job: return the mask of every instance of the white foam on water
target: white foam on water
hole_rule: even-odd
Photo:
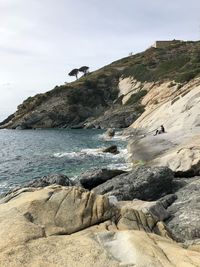
[[[103,155],[106,153],[102,152],[102,148],[98,148],[96,149],[82,149],[81,152],[85,153],[85,154],[94,156]]]
[[[9,183],[4,181],[5,182],[1,182],[0,185],[0,195],[7,191],[12,189],[14,186],[9,185]]]
[[[0,185],[0,189],[3,189],[7,187],[8,183],[6,182],[1,182]]]
[[[54,153],[53,156],[59,158],[65,157],[72,158],[81,158],[87,156],[105,156],[106,153],[104,153],[103,154],[102,149],[98,148],[100,149],[82,149],[81,151],[77,152],[64,152]]]
[[[67,157],[74,158],[86,156],[88,155],[95,156],[111,157],[118,158],[126,157],[128,155],[127,150],[128,149],[120,149],[118,154],[106,153],[102,151],[105,148],[98,148],[94,149],[82,149],[81,151],[77,152],[62,152],[54,153],[53,156],[58,158]]]
[[[106,167],[109,169],[117,169],[126,171],[130,171],[131,169],[131,165],[128,163],[114,163],[110,164]]]

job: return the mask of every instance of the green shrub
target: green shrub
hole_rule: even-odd
[[[84,84],[87,88],[91,88],[94,89],[98,87],[98,81],[96,80],[86,80],[85,79]]]
[[[137,113],[142,114],[145,110],[144,106],[140,104],[137,104],[134,108]]]
[[[195,69],[197,70],[191,70],[181,73],[177,76],[176,81],[177,82],[181,83],[188,82],[192,79],[195,78],[199,73],[200,75],[200,69]]]
[[[134,104],[139,102],[143,96],[144,97],[147,93],[147,90],[141,90],[136,93],[132,95],[131,96],[126,103],[126,105],[134,105]]]

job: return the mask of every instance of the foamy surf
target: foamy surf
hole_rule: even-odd
[[[126,171],[130,171],[131,169],[131,164],[127,163],[115,163],[107,165],[107,168],[110,169],[117,169]]]
[[[121,153],[115,154],[102,152],[104,148],[97,148],[95,149],[83,149],[78,152],[64,152],[54,153],[53,156],[57,158],[67,157],[68,158],[80,158],[88,156],[99,157],[108,157],[121,158],[126,157],[127,153],[127,149],[122,149],[118,151]]]

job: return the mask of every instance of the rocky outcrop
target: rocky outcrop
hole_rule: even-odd
[[[162,222],[163,220],[168,219],[170,215],[164,208],[160,202],[148,202],[137,200],[132,201],[121,201],[116,204],[119,210],[119,212],[116,224],[118,230],[138,230],[147,232],[151,233],[155,233],[161,236],[165,236],[166,237],[171,238],[171,234],[166,227]]]
[[[25,191],[25,187],[28,190],[30,190],[30,188],[42,188],[51,185],[56,185],[69,186],[73,186],[74,184],[75,183],[66,176],[67,175],[57,174],[52,174],[54,175],[45,176],[31,180],[30,182],[24,183],[24,184],[13,189],[7,192],[4,196],[8,196],[8,198],[12,198],[11,196],[16,194],[16,192],[21,192],[20,189]]]
[[[112,107],[97,118],[91,118],[87,120],[84,124],[84,128],[95,128],[100,129],[98,128],[104,129],[111,128],[109,127],[116,128],[126,128],[130,126],[141,114],[144,110],[142,106],[137,109],[137,108],[129,106],[114,105],[113,107]]]
[[[37,228],[37,232],[42,233],[46,236],[60,234],[69,234],[73,233],[97,223],[111,218],[113,214],[112,207],[110,204],[108,199],[103,196],[98,196],[93,193],[80,188],[72,187],[63,187],[55,185],[38,190],[31,190],[31,192],[22,191],[14,193],[8,201],[7,196],[0,207],[1,215],[5,211],[7,215],[2,217],[1,223],[4,224],[4,219],[9,221],[9,225],[14,224],[15,216],[12,216],[13,209],[17,216],[23,215],[19,225],[32,225]],[[21,228],[25,233],[26,229]],[[4,231],[4,235],[9,234]],[[20,227],[18,230],[20,234]]]
[[[52,174],[54,175],[44,176],[41,178],[35,179],[23,185],[23,187],[32,187],[36,188],[40,187],[44,187],[55,184],[65,186],[72,186],[73,184],[73,183],[66,175],[56,174]]]
[[[102,233],[97,234],[99,241],[107,251],[121,263],[125,266],[132,266],[157,267],[164,266],[169,267],[176,266],[174,267],[189,266],[199,266],[199,253],[194,251],[190,254],[191,251],[186,250],[178,246],[176,243],[169,241],[156,235],[151,234],[147,234],[143,232],[137,231],[124,231],[120,232]],[[122,247],[122,243],[124,244]]]
[[[183,242],[188,240],[193,241],[200,239],[200,198],[199,194],[200,190],[200,177],[193,177],[195,178],[186,179],[180,178],[182,179],[176,179],[176,181],[180,187],[176,194],[177,199],[168,207],[168,211],[171,215],[169,219],[166,223],[168,227],[176,238]]]
[[[77,185],[79,185],[85,188],[90,190],[107,181],[108,180],[112,179],[114,177],[123,173],[125,173],[125,171],[119,170],[100,169],[95,169],[93,170],[87,171],[78,176],[74,182]]]
[[[91,266],[105,267],[134,266],[154,267],[167,266],[171,267],[194,266],[200,266],[200,252],[198,246],[190,245],[192,250],[186,249],[182,247],[173,241],[169,232],[162,220],[168,218],[169,214],[163,207],[160,202],[150,202],[138,201],[120,202],[114,201],[104,196],[98,195],[77,187],[64,187],[57,185],[52,185],[41,189],[35,188],[22,189],[14,193],[8,198],[1,199],[0,210],[0,258],[1,266],[29,267],[50,266],[57,266],[61,267],[70,266],[74,267]]]
[[[151,88],[141,102],[145,107],[145,111],[138,120],[136,120],[132,126],[134,128],[139,129],[144,132],[144,135],[130,140],[129,150],[130,156],[130,160],[133,164],[137,164],[139,162],[152,166],[167,166],[177,173],[177,176],[187,177],[197,175],[199,174],[200,158],[200,149],[199,145],[200,135],[199,119],[200,101],[200,80],[197,78],[178,89],[175,84],[172,86],[168,83],[160,85],[156,85]],[[154,136],[155,131],[161,124],[165,125],[166,133],[160,135]]]
[[[131,172],[124,174],[122,174],[111,179],[93,189],[94,192],[100,194],[112,195],[116,196],[118,200],[132,200],[136,198],[143,200],[149,200],[147,201],[155,200],[167,194],[172,192],[173,184],[172,186],[173,176],[173,172],[169,168],[165,167],[155,167],[153,168],[140,166],[135,168]]]
[[[107,153],[118,154],[119,152],[116,145],[112,145],[112,146],[106,148],[102,150],[102,152]]]

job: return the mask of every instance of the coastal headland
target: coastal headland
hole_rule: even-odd
[[[57,86],[51,91],[28,98],[19,106],[17,111],[1,123],[0,127],[9,129],[66,128],[95,128],[108,129],[107,138],[112,138],[116,134],[113,129],[124,128],[122,137],[128,141],[129,162],[132,168],[127,171],[96,168],[85,172],[72,179],[60,174],[43,177],[32,181],[6,193],[0,200],[0,266],[5,267],[63,267],[91,266],[108,267],[114,266],[157,267],[200,267],[200,261],[200,144],[200,42],[178,42],[174,41],[165,47],[159,48],[152,47],[141,53],[116,61],[69,84]],[[155,135],[156,131],[163,124],[165,128],[164,133]],[[117,153],[117,147],[113,146],[106,153]]]

